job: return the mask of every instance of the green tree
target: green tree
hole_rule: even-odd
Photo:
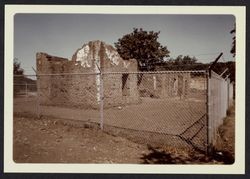
[[[14,75],[23,75],[24,70],[21,68],[21,64],[17,58],[14,58],[13,71]]]
[[[182,63],[185,65],[191,65],[196,63],[197,61],[198,60],[194,57],[192,58],[187,55],[186,57],[185,55],[182,59]]]
[[[13,69],[14,79],[14,96],[16,96],[19,91],[21,90],[22,86],[19,86],[20,83],[21,84],[24,80],[24,75],[23,77],[24,71],[21,67],[21,64],[17,58],[14,58]],[[19,84],[17,85],[15,85],[15,84]]]
[[[166,71],[167,70],[190,70],[195,69],[198,63],[197,64],[197,59],[194,57],[190,57],[189,55],[183,56],[184,55],[180,55],[175,58],[176,59],[171,58],[163,64]]]
[[[234,24],[234,29],[229,32],[232,34],[234,34],[233,39],[231,51],[230,51],[233,55],[233,57],[235,57],[236,49],[236,38],[235,34],[236,32],[236,28]]]
[[[124,35],[122,38],[118,39],[118,42],[114,43],[117,50],[121,57],[125,60],[133,59],[133,58],[137,60],[138,64],[138,67],[140,71],[145,71],[154,70],[157,63],[162,63],[164,60],[164,58],[169,56],[168,54],[170,53],[166,46],[162,46],[157,40],[159,36],[160,32],[146,31],[140,28],[141,29],[134,28],[132,33]]]

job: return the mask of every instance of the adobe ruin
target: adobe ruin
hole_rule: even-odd
[[[101,100],[101,86],[103,83],[103,97],[105,98],[104,107],[117,106],[127,104],[137,103],[140,101],[137,83],[137,75],[127,74],[129,72],[137,72],[137,62],[135,59],[123,60],[112,46],[100,41],[91,41],[84,45],[75,52],[71,60],[64,58],[52,56],[45,53],[40,52],[36,54],[37,66],[37,74],[52,74],[50,75],[40,75],[38,79],[38,93],[40,97],[40,104],[49,105],[78,107],[85,108],[98,108]],[[117,74],[103,74],[103,82],[101,85],[101,80],[100,69],[102,73],[109,72],[122,72]],[[72,75],[66,75],[66,73],[71,73]],[[54,74],[63,74],[61,75],[52,75]],[[80,75],[74,75],[78,73]]]
[[[97,108],[100,106],[101,94],[103,94],[104,102],[104,107],[108,107],[119,106],[129,104],[136,104],[140,102],[140,97],[173,98],[183,99],[187,96],[190,86],[190,73],[178,73],[155,74],[143,74],[143,78],[139,79],[137,74],[129,73],[138,71],[138,65],[136,59],[123,60],[112,46],[100,41],[91,41],[84,45],[75,52],[71,60],[65,58],[53,56],[40,52],[36,54],[37,66],[37,73],[40,74],[37,80],[38,86],[39,102],[43,105],[47,105],[64,106],[86,108]],[[100,70],[104,74],[100,76]],[[103,91],[101,91],[101,85],[103,85]]]
[[[190,73],[172,73],[168,72],[170,73],[158,74],[143,74],[143,77],[140,85],[139,86],[140,91],[140,95],[145,97],[166,98],[174,98],[185,99],[188,95],[190,87],[190,83],[191,79]]]

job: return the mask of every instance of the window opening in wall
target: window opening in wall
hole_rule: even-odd
[[[122,74],[122,94],[123,96],[127,96],[128,94],[128,78],[129,74]]]

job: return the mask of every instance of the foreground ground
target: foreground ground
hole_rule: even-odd
[[[224,153],[224,155],[229,155],[233,160],[235,156],[235,109],[236,108],[232,107],[228,110],[228,115],[225,119],[223,125],[219,127],[219,132],[216,147],[215,149]],[[229,157],[228,159],[230,159]]]
[[[100,130],[86,127],[77,127],[77,125],[72,126],[68,124],[63,120],[52,118],[44,118],[38,119],[34,117],[24,117],[20,115],[14,117],[14,154],[13,152],[14,161],[18,163],[132,163],[145,164],[149,163],[168,164],[189,164],[212,163],[214,164],[233,163],[234,157],[234,110],[231,110],[229,116],[225,121],[224,125],[220,127],[220,135],[216,150],[211,157],[207,157],[203,154],[193,151],[178,150],[174,148],[163,146],[160,148],[153,148],[145,144],[138,144],[124,138],[118,136],[114,136],[103,132]]]
[[[203,124],[205,124],[206,109],[205,100],[197,99],[189,99],[182,100],[174,98],[169,99],[167,98],[162,99],[158,98],[142,97],[140,102],[137,104],[123,105],[104,108],[102,121],[101,118],[101,111],[100,109],[59,106],[37,105],[37,99],[33,97],[18,97],[14,99],[14,113],[26,113],[28,117],[32,115],[37,117],[39,113],[41,117],[47,117],[85,123],[99,124],[103,121],[104,125],[113,128],[125,129],[127,133],[125,137],[134,139],[134,133],[136,133],[143,138],[147,140],[153,138],[153,141],[169,144],[169,143],[184,147],[188,147],[186,142],[177,136],[180,136],[188,140],[192,138],[195,146],[201,150],[205,150],[204,142],[207,134]],[[163,138],[161,134],[165,135]]]

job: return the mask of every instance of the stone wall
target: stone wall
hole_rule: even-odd
[[[101,77],[99,73],[101,71],[106,73],[113,72],[124,72],[124,74],[131,71],[137,71],[137,64],[136,60],[132,59],[128,61],[123,60],[111,45],[108,45],[100,41],[92,41],[84,45],[75,52],[71,60],[66,59],[49,55],[45,53],[37,53],[37,70],[39,74],[52,74],[75,73],[93,73],[88,75],[64,75],[56,76],[58,75],[39,76],[38,84],[40,100],[41,104],[47,105],[68,106],[72,106],[84,108],[98,108],[101,100],[101,78],[102,78],[104,90],[103,92],[104,96],[104,106],[106,107],[115,106],[139,102],[139,95],[137,85],[137,75],[130,75],[126,83],[129,92],[127,95],[123,95],[123,74],[105,74]]]

